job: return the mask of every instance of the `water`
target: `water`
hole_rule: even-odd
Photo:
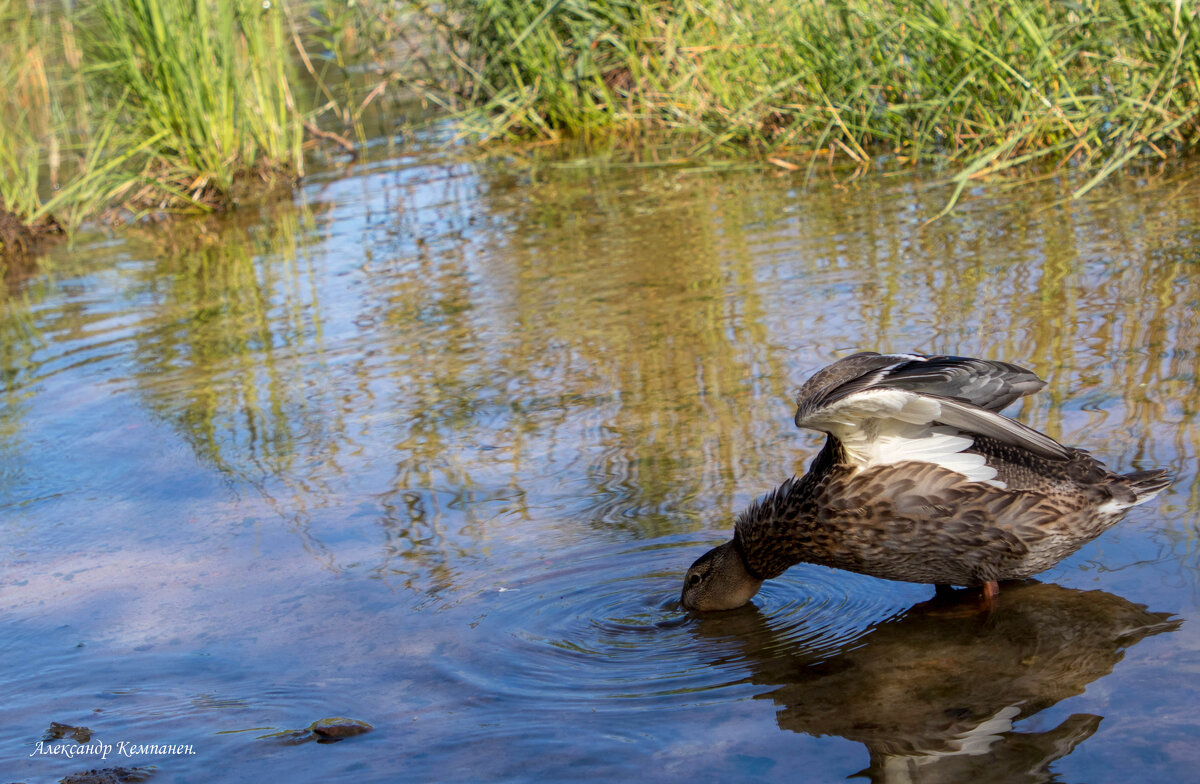
[[[55,251],[44,273],[9,280],[0,311],[0,781],[48,782],[93,767],[153,766],[162,781],[842,780],[860,772],[876,781],[1188,780],[1200,759],[1196,718],[1199,410],[1200,171],[1122,179],[1064,204],[1067,182],[972,194],[956,214],[930,224],[947,192],[915,172],[800,187],[794,177],[667,168],[466,163],[413,153],[312,177],[296,199],[225,219],[130,229]],[[728,536],[735,512],[812,458],[819,440],[791,426],[790,394],[813,370],[854,349],[924,350],[1008,359],[1035,368],[1050,385],[1016,412],[1025,421],[1122,469],[1169,467],[1180,474],[1173,488],[1030,585],[1007,589],[990,618],[965,599],[931,602],[932,589],[800,565],[764,587],[752,608],[718,617],[688,617],[676,606],[683,569],[706,548]],[[89,728],[98,743],[179,746],[188,751],[65,758],[70,738],[37,744],[52,721]],[[339,743],[291,742],[277,734],[337,715],[371,722],[374,731]]]

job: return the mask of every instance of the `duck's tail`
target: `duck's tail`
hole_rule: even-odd
[[[1161,491],[1171,484],[1175,477],[1163,468],[1129,473],[1122,476],[1134,497],[1131,503],[1122,505],[1130,507],[1144,503],[1152,499]]]

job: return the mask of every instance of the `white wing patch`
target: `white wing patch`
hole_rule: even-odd
[[[1126,502],[1113,498],[1098,507],[1096,511],[1100,514],[1114,514],[1123,512],[1128,509],[1145,503],[1158,495],[1161,490],[1154,490],[1154,491],[1141,494],[1132,502]]]
[[[951,427],[931,425],[943,412],[939,400],[900,390],[883,388],[866,390],[848,397],[821,410],[800,424],[805,427],[829,432],[840,441],[850,462],[863,468],[907,462],[933,463],[960,474],[968,479],[1004,488],[1006,484],[996,479],[997,471],[988,465],[982,455],[966,452],[973,444],[973,437]]]

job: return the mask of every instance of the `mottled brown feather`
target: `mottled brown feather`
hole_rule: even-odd
[[[1134,501],[1140,492],[1152,492],[1166,485],[1165,472],[1144,472],[1137,481],[1110,472],[1083,451],[1073,450],[1067,464],[1026,455],[1023,461],[996,460],[997,445],[982,438],[977,446],[998,467],[1006,488],[966,480],[962,475],[930,463],[910,462],[862,470],[838,461],[839,446],[831,436],[806,476],[790,479],[738,517],[734,539],[752,573],[766,580],[777,576],[796,563],[811,562],[894,580],[951,585],[977,585],[992,581],[1026,578],[1049,568],[1119,521],[1126,510],[1097,511],[1113,498]],[[1051,464],[1062,470],[1051,473],[1038,463]]]
[[[974,480],[935,463],[914,461],[864,467],[850,463],[837,438],[831,435],[803,478],[793,477],[738,516],[733,543],[753,577],[771,579],[798,562],[811,562],[894,580],[953,585],[978,585],[994,581],[1026,578],[1049,568],[1122,519],[1128,507],[1146,500],[1170,483],[1165,471],[1155,470],[1119,476],[1084,451],[1055,444],[1056,449],[1035,451],[976,431],[969,452],[982,455],[1002,485]],[[994,412],[1023,395],[1037,391],[1045,384],[1029,371],[1010,364],[965,358],[863,353],[848,357],[818,372],[802,387],[797,400],[797,422],[838,400],[867,389],[890,386],[946,398]]]

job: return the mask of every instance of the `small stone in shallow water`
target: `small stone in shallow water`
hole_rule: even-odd
[[[320,743],[334,743],[346,738],[372,731],[374,726],[362,720],[343,717],[332,717],[315,721],[306,728],[293,730],[284,730],[260,737],[260,739],[269,740],[286,745],[297,745],[313,741]]]
[[[89,728],[81,726],[74,726],[52,721],[49,727],[43,735],[41,740],[46,742],[70,737],[80,744],[85,744],[90,741],[92,733]]]
[[[372,731],[374,726],[364,721],[343,717],[336,717],[318,720],[309,725],[309,730],[323,738],[338,739],[350,737]]]
[[[94,769],[79,773],[71,774],[59,780],[60,784],[134,784],[147,781],[155,770],[151,767],[136,767],[132,768],[116,767],[114,768]]]

